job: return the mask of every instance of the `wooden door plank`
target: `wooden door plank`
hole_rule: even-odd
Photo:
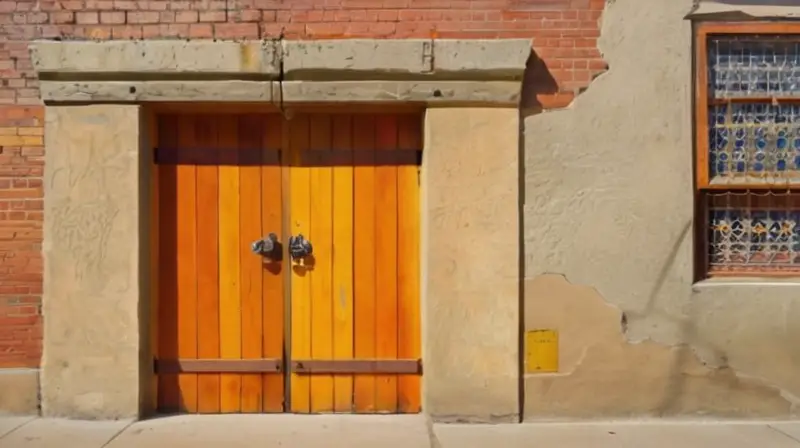
[[[262,237],[261,232],[262,201],[261,194],[261,177],[260,164],[247,163],[240,166],[240,240],[238,244],[241,262],[241,291],[242,359],[256,359],[261,357],[263,336],[262,261],[260,256],[250,251],[250,244]],[[250,160],[262,160],[262,116],[252,114],[239,116],[238,125],[240,156]],[[241,411],[245,413],[261,412],[263,396],[263,383],[261,374],[242,374]]]
[[[311,223],[309,237],[314,249],[314,267],[310,273],[311,281],[311,354],[313,359],[329,359],[333,358],[332,299],[332,252],[333,248],[332,197],[332,187],[331,148],[332,143],[331,116],[326,114],[314,114],[309,116],[310,136],[310,152],[318,153],[312,158],[319,162],[310,168]],[[311,413],[333,413],[334,384],[332,375],[321,374],[310,377]]]
[[[375,234],[376,298],[376,357],[380,359],[397,359],[397,354],[397,243],[398,239],[397,230],[398,221],[397,206],[397,165],[380,165],[375,168],[376,184]],[[376,412],[397,412],[397,375],[376,375]],[[393,115],[381,115],[376,118],[376,151],[395,151],[397,147],[397,117]]]
[[[287,260],[266,262],[263,266],[262,286],[263,302],[262,314],[263,330],[262,354],[264,358],[283,358],[284,322],[284,294],[283,267],[289,265]],[[285,242],[283,230],[282,202],[284,201],[282,189],[282,167],[278,165],[263,164],[261,168],[261,202],[262,221],[261,235],[265,236],[274,232],[281,241]],[[263,375],[263,403],[262,408],[264,412],[282,412],[284,408],[284,376],[276,373]],[[263,129],[264,155],[261,160],[277,159],[272,155],[281,150],[282,138],[282,121],[279,115],[265,115],[261,127]]]
[[[342,155],[333,158],[340,161],[333,169],[333,344],[333,359],[353,359],[353,237],[353,210],[352,115],[335,115],[333,119],[333,151]],[[334,411],[342,413],[353,412],[353,375],[340,374],[334,377]]]
[[[413,165],[398,166],[398,354],[399,359],[421,359],[420,326],[420,214],[418,167]],[[419,375],[401,375],[398,379],[398,407],[400,413],[418,413],[421,409],[421,379]],[[415,115],[402,115],[399,119],[398,147],[402,150],[422,150],[421,131],[421,116]]]
[[[159,329],[158,354],[161,359],[178,359],[178,350],[177,265],[176,259],[177,247],[177,165],[158,165],[159,187],[158,199],[159,237],[158,255],[159,277],[158,325]],[[162,374],[158,380],[158,408],[164,412],[175,412],[179,410],[180,397],[177,374]],[[165,115],[158,118],[159,146],[177,148],[177,116]]]
[[[291,225],[289,230],[291,235],[309,235],[310,227],[310,168],[304,165],[303,157],[309,146],[309,120],[307,115],[299,115],[290,120],[290,148],[292,161],[290,187]],[[290,260],[286,260],[292,266],[291,283],[291,357],[304,359],[311,357],[311,286],[307,268]],[[291,403],[291,411],[299,413],[310,413],[310,377],[293,373],[290,377]]]
[[[375,118],[371,115],[356,115],[354,119],[353,153],[355,162],[354,173],[354,272],[354,357],[360,359],[376,358],[375,338],[376,334],[375,307],[376,284],[375,253],[375,169],[373,165],[375,158]],[[368,375],[357,375],[354,379],[354,407],[356,412],[373,412],[375,408],[375,377]]]
[[[178,358],[197,358],[197,240],[196,167],[181,162],[177,168],[177,229],[177,257],[178,341]],[[190,115],[179,116],[178,131],[178,148],[181,158],[189,157],[198,150],[195,135],[195,117]],[[183,373],[178,375],[181,394],[181,411],[193,413],[197,412],[197,373]]]
[[[241,359],[241,313],[239,212],[240,206],[239,167],[235,165],[219,166],[219,263],[220,339],[220,358],[225,359]],[[241,411],[241,374],[221,374],[221,413],[235,413]],[[222,151],[238,151],[237,119],[232,115],[225,115],[217,118],[219,129],[219,144]],[[229,160],[236,158],[224,156]]]
[[[241,262],[242,312],[242,359],[257,359],[261,357],[263,336],[262,263],[261,257],[250,251],[250,244],[261,238],[261,166],[248,163],[239,167],[239,230],[240,234],[239,251]],[[262,116],[254,115],[239,115],[239,145],[240,155],[248,160],[262,160]],[[242,374],[242,412],[261,412],[261,405],[263,398],[263,382],[260,374]]]
[[[217,359],[220,355],[219,278],[219,235],[218,231],[219,205],[219,174],[217,165],[203,165],[197,167],[197,272],[198,294],[198,359]],[[198,374],[198,412],[203,413],[220,413],[220,375],[216,373]],[[197,134],[198,146],[205,152],[218,152],[217,120],[210,116],[199,116],[197,122]]]

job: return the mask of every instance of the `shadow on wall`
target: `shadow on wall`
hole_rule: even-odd
[[[559,93],[559,88],[558,83],[543,59],[542,59],[534,52],[532,52],[526,64],[526,68],[524,73],[520,101],[520,112],[525,111],[521,115],[521,119],[525,115],[542,112],[544,107],[540,100],[541,95],[553,95]],[[521,137],[524,137],[524,133],[521,133]]]

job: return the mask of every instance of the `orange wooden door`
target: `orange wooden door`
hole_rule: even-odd
[[[158,375],[157,402],[160,411],[197,413],[282,412],[284,400],[283,352],[284,336],[284,262],[270,262],[251,252],[250,244],[270,233],[283,234],[281,163],[282,120],[279,115],[199,115],[164,115],[157,117],[156,196],[155,256],[152,275],[157,294],[156,315],[156,367]]]
[[[288,124],[289,178],[289,234],[296,236],[302,234],[313,246],[312,256],[286,261],[291,264],[290,283],[291,292],[290,411],[300,413],[356,412],[361,413],[412,413],[420,411],[420,340],[419,297],[420,287],[418,158],[421,153],[420,115],[328,114],[305,114],[294,117]]]

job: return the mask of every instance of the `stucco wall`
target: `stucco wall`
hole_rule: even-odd
[[[732,281],[692,283],[692,199],[691,26],[684,18],[693,0],[653,1],[619,0],[609,3],[603,19],[601,49],[611,68],[567,109],[525,117],[525,205],[524,209],[525,273],[524,298],[526,329],[548,328],[559,330],[561,367],[558,373],[526,376],[525,419],[584,417],[691,415],[786,417],[793,414],[800,392],[800,352],[797,342],[800,331],[800,284]]]
[[[519,116],[515,108],[433,108],[426,111],[425,136],[422,171],[423,355],[425,372],[423,377],[424,399],[423,408],[435,421],[515,422],[519,420],[519,250],[519,198],[518,194],[519,152]]]
[[[149,217],[141,205],[140,182],[146,182],[140,167],[140,107],[133,105],[90,105],[86,106],[48,106],[46,112],[46,143],[47,147],[45,211],[45,272],[43,307],[49,318],[45,320],[45,343],[41,371],[42,415],[92,419],[134,417],[139,415],[142,392],[141,361],[148,358],[143,345],[140,316],[146,316],[147,295],[140,297],[140,272],[141,250],[148,248],[147,233],[139,232]]]

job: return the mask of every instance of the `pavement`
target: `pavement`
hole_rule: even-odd
[[[97,422],[29,417],[0,417],[0,448],[159,448],[204,448],[208,447],[249,448],[379,447],[384,448],[520,448],[526,447],[593,448],[718,448],[800,448],[800,422],[666,421],[662,420],[576,423],[534,423],[494,425],[432,424],[423,416],[303,415],[192,415],[164,417],[141,421],[113,421]]]

